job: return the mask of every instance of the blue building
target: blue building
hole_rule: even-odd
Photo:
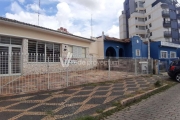
[[[140,58],[144,58],[146,57],[147,59],[147,54],[148,50],[147,48],[147,44],[143,43],[143,42],[139,36],[133,36],[132,38],[128,39],[119,39],[111,37],[105,36],[104,37],[104,56],[107,57],[123,57]]]
[[[166,42],[157,41],[159,42],[151,42],[150,44],[150,48],[151,58],[156,59],[160,61],[166,61],[168,65],[169,64],[170,64],[171,61],[176,59],[180,57],[180,53],[179,55],[180,49],[179,50],[180,46],[179,44],[168,43]]]

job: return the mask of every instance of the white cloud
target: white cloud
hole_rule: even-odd
[[[119,38],[119,26],[113,25],[110,30],[107,31],[107,33],[109,36],[113,36],[114,37]]]
[[[33,4],[29,4],[26,6],[27,10],[32,10],[32,11],[37,13],[40,12],[41,14],[45,12],[45,10],[41,9],[38,4],[34,3]]]
[[[50,2],[59,1],[57,5],[56,4],[57,12],[53,15],[46,15],[45,13],[40,15],[40,26],[46,27],[49,28],[57,30],[60,26],[61,27],[67,28],[68,31],[76,35],[78,35],[89,38],[91,35],[91,13],[93,17],[93,36],[95,37],[101,35],[103,31],[113,37],[119,37],[119,29],[117,29],[119,24],[119,22],[118,18],[123,6],[123,1],[119,0],[114,0],[113,2],[110,0],[58,0],[47,0]],[[34,13],[40,8],[35,4],[28,4],[30,5],[25,5],[30,9],[27,11],[22,11],[22,9],[18,10],[20,12],[14,12],[17,14],[11,13],[6,13],[6,17],[37,25],[38,22],[37,13]],[[33,13],[29,12],[30,10],[34,11]],[[51,6],[54,7],[56,6]]]
[[[11,5],[11,11],[15,13],[20,13],[22,10],[23,12],[23,10],[17,2],[13,2]]]
[[[20,3],[24,3],[26,1],[24,0],[18,0]]]

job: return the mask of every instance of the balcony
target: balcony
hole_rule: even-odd
[[[170,12],[168,11],[162,11],[162,17],[170,17]]]
[[[171,31],[164,31],[164,37],[171,37]]]
[[[174,5],[175,4],[178,4],[178,1],[177,0],[173,0]]]
[[[168,4],[164,3],[162,3],[161,6],[161,8],[166,9],[168,9],[169,8]]]
[[[177,19],[180,19],[180,13],[178,14],[177,15]]]
[[[166,21],[164,22],[163,23],[163,27],[167,28],[171,27],[171,22],[170,21]]]

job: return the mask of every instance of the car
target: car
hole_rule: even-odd
[[[169,67],[168,71],[168,75],[172,78],[179,82],[180,82],[180,60],[174,60],[176,61],[172,61]]]

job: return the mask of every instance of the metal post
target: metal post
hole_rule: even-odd
[[[137,75],[137,59],[135,57],[135,75]]]
[[[150,59],[150,30],[148,28],[147,33],[147,37],[145,38],[148,38],[148,59]]]
[[[47,67],[48,79],[48,91],[50,88],[50,83],[49,79],[50,81],[49,72],[49,56],[48,58],[48,62]]]
[[[110,80],[110,73],[111,69],[110,66],[111,68],[110,63],[110,59],[108,59],[108,80]]]
[[[150,59],[148,59],[147,62],[147,75],[149,72],[149,63]]]
[[[69,84],[68,81],[69,83],[68,78],[68,67],[66,67],[66,83],[68,88]]]
[[[148,61],[150,58],[150,41],[148,37]]]

